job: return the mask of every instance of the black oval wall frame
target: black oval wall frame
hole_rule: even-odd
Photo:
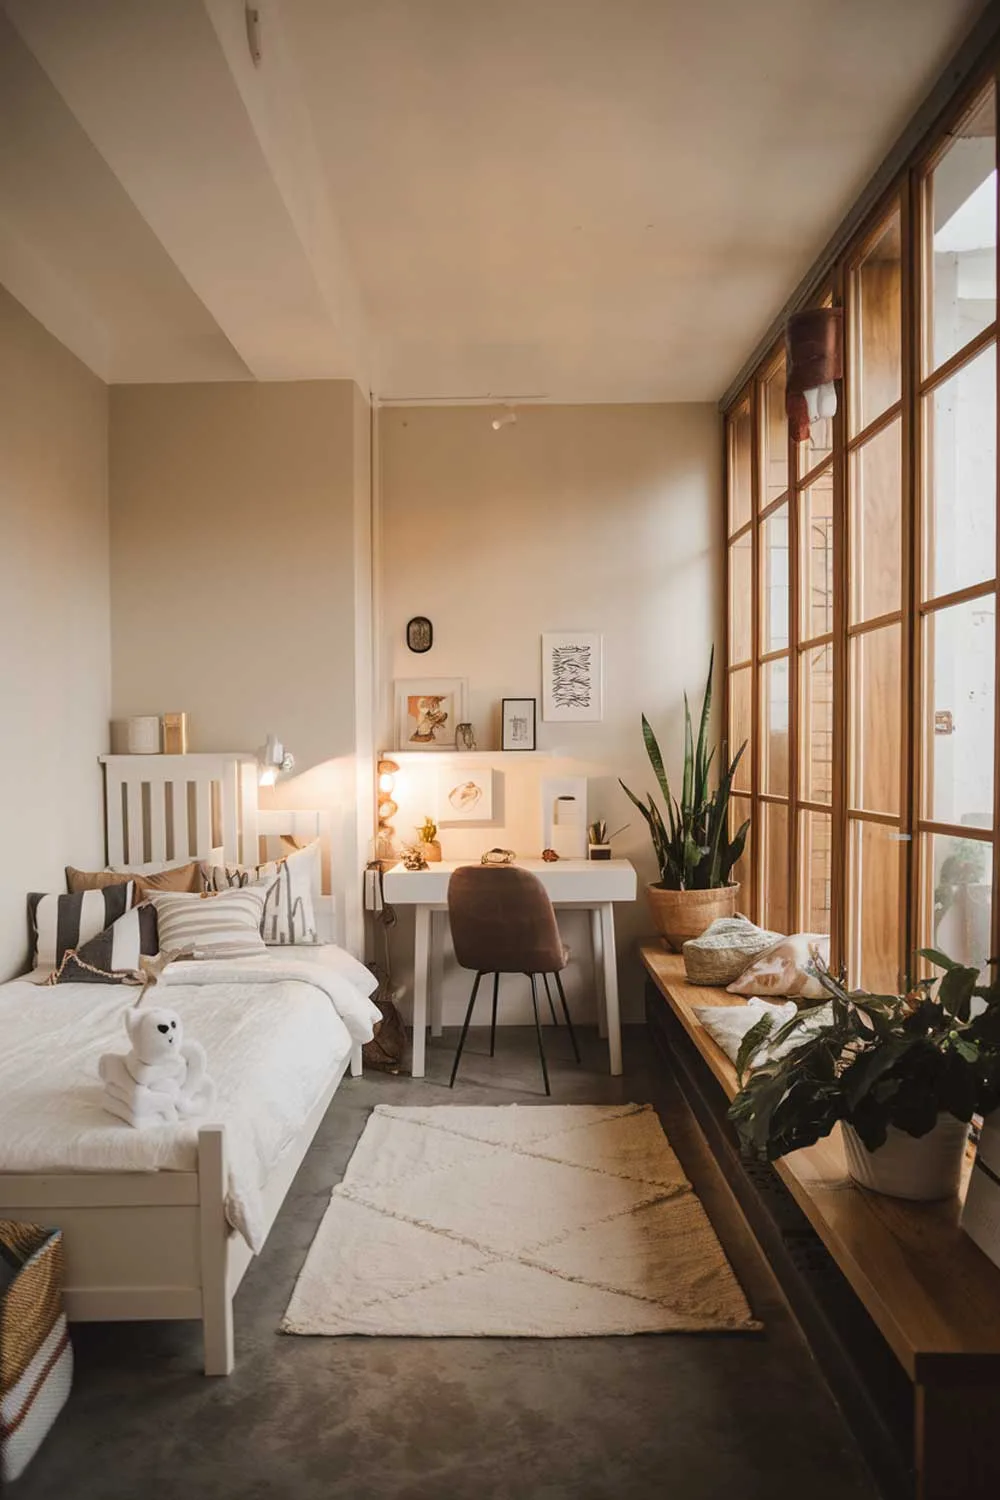
[[[433,644],[433,625],[429,618],[422,616],[416,616],[409,620],[406,627],[406,640],[409,648],[413,653],[422,654],[430,650]]]

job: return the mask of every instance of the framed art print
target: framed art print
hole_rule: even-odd
[[[568,722],[594,722],[603,719],[603,640],[600,634],[592,632],[551,632],[542,635],[542,667],[543,717],[545,721]]]
[[[394,682],[397,737],[397,750],[455,750],[456,726],[466,720],[467,684],[466,679],[399,679]]]
[[[536,700],[532,698],[503,698],[502,703],[501,734],[501,750],[506,751],[532,751],[536,749]]]
[[[459,822],[490,822],[493,816],[493,769],[488,767],[471,769],[468,765],[450,763],[439,770],[438,797],[438,820],[442,825]]]

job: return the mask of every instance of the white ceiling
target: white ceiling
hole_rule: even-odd
[[[354,377],[384,398],[494,398],[584,401],[715,399],[834,229],[980,11],[983,0],[506,0],[259,0],[263,61],[255,69],[247,52],[243,0],[2,0],[0,33],[0,281],[107,381]]]

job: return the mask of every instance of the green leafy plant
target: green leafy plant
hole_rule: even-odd
[[[424,843],[432,843],[437,839],[438,831],[438,826],[434,820],[428,815],[426,815],[423,824],[416,828],[420,841]]]
[[[651,793],[644,802],[620,780],[620,784],[649,827],[663,887],[674,890],[694,890],[716,888],[730,884],[732,869],[744,850],[750,819],[745,820],[732,839],[728,835],[728,813],[733,777],[747,746],[745,741],[720,776],[715,790],[710,790],[710,772],[715,750],[707,747],[714,665],[713,647],[702,705],[698,736],[695,743],[689,703],[685,693],[685,744],[683,778],[679,800],[672,795],[657,738],[645,715],[642,719],[643,740],[665,804],[665,819]]]
[[[813,1143],[828,1134],[839,1120],[850,1124],[870,1151],[884,1144],[890,1124],[916,1138],[930,1132],[942,1112],[968,1122],[974,1113],[988,1113],[1000,1103],[1000,984],[980,985],[977,970],[959,964],[930,948],[922,955],[945,972],[940,980],[922,980],[905,996],[891,996],[852,991],[818,963],[814,968],[829,998],[800,1011],[780,1028],[766,1015],[745,1035],[735,1063],[742,1087],[728,1111],[748,1155],[771,1161]],[[762,1065],[746,1077],[750,1065],[766,1046],[768,1054]]]

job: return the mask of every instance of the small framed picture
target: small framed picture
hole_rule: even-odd
[[[532,698],[503,698],[502,706],[501,750],[506,751],[532,751],[536,749],[536,700]]]
[[[456,726],[467,719],[467,683],[465,679],[397,679],[394,684],[397,732],[397,749],[402,750],[455,750]]]

